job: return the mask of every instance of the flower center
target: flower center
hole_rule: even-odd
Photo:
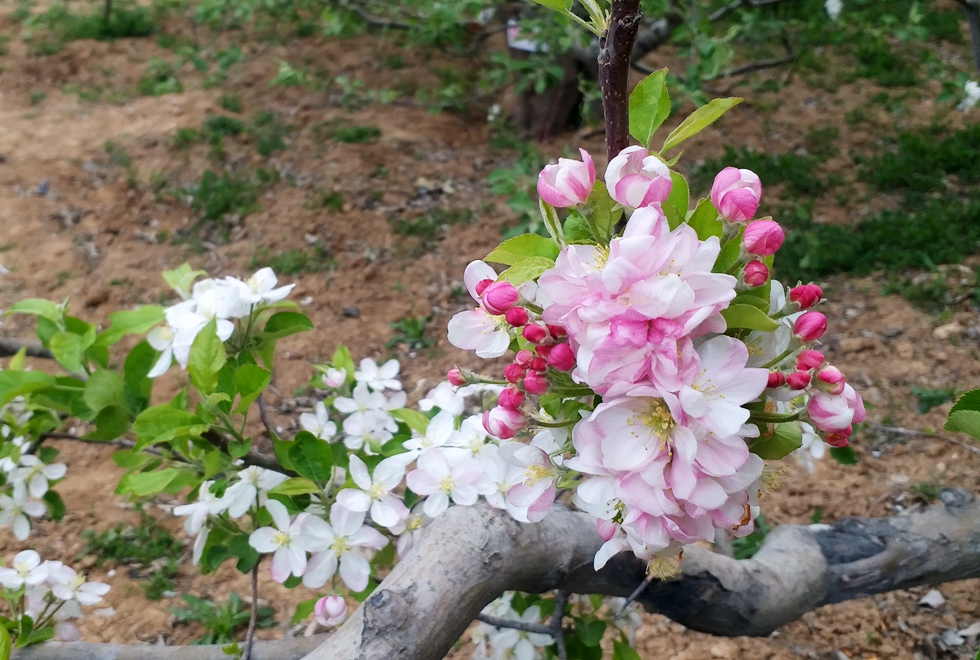
[[[675,427],[676,423],[672,416],[668,407],[662,399],[652,399],[648,409],[645,413],[640,416],[640,422],[651,430],[661,441],[662,447],[666,445],[670,432]]]
[[[273,533],[273,541],[277,546],[282,547],[289,547],[291,540],[289,535],[287,532],[277,531]]]
[[[544,466],[534,464],[528,465],[525,474],[524,485],[533,486],[550,475],[550,470]]]
[[[343,537],[337,536],[330,547],[338,557],[352,548],[348,541],[347,537]]]
[[[369,490],[369,495],[372,499],[376,500],[381,498],[387,495],[387,491],[382,484],[373,484]]]
[[[439,485],[440,490],[448,494],[452,490],[454,486],[453,480],[450,475],[446,475],[440,480]]]

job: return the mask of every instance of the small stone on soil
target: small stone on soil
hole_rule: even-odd
[[[352,306],[343,308],[343,313],[344,317],[349,318],[358,318],[360,314],[359,308]]]
[[[929,607],[933,609],[936,609],[944,605],[946,601],[942,593],[935,589],[932,589],[918,601],[918,605]]]

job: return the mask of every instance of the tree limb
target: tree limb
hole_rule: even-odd
[[[715,22],[722,19],[730,13],[741,7],[759,8],[769,6],[775,6],[787,0],[735,0],[735,1],[717,10],[708,16],[709,22]]]
[[[224,645],[176,646],[126,645],[76,642],[70,643],[48,642],[13,651],[12,658],[16,660],[229,660],[229,656],[222,651]],[[328,635],[316,635],[311,637],[296,637],[273,641],[255,640],[250,660],[299,660],[327,639]]]
[[[0,357],[8,357],[16,355],[22,348],[26,348],[26,356],[47,359],[55,359],[54,355],[47,349],[37,343],[25,343],[12,339],[8,339],[0,338]]]
[[[629,73],[634,44],[639,28],[640,20],[642,16],[638,0],[611,0],[608,33],[600,40],[598,59],[599,80],[602,96],[604,122],[606,129],[607,157],[610,161],[623,149],[628,145],[628,93]]]

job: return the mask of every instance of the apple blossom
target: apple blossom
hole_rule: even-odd
[[[64,601],[75,601],[79,604],[87,606],[93,605],[101,601],[103,596],[110,591],[110,585],[98,582],[87,582],[85,576],[77,573],[74,569],[59,562],[46,562],[49,574],[49,583],[52,593],[58,598]]]
[[[390,492],[399,485],[404,477],[407,465],[416,456],[410,452],[385,458],[375,467],[373,477],[369,474],[367,466],[357,455],[351,455],[349,469],[352,478],[359,489],[346,488],[337,493],[337,503],[354,512],[370,512],[372,520],[379,525],[390,528],[408,516],[409,512],[402,500]]]
[[[769,277],[769,270],[767,266],[759,261],[755,260],[747,263],[743,270],[743,279],[746,285],[753,287],[758,287],[765,284]]]
[[[516,410],[523,404],[525,397],[523,392],[516,388],[512,387],[508,387],[501,392],[498,398],[499,405],[507,409]]]
[[[355,380],[364,383],[371,389],[375,391],[387,390],[402,390],[402,384],[397,378],[400,368],[398,361],[393,359],[389,360],[379,367],[375,361],[368,358],[360,360],[359,368],[355,373]]]
[[[547,203],[554,207],[562,208],[574,206],[584,203],[587,199],[595,183],[596,175],[593,161],[589,153],[583,149],[579,149],[583,161],[576,161],[571,159],[559,158],[557,164],[546,165],[540,173],[537,184],[537,190],[540,197]]]
[[[814,465],[813,461],[821,459],[824,455],[826,450],[826,445],[817,434],[812,426],[804,422],[800,422],[802,434],[802,443],[801,447],[793,452],[794,456],[803,467],[811,474],[814,472]]]
[[[797,370],[804,371],[819,368],[825,361],[825,356],[820,352],[812,349],[802,351],[797,357],[796,366]]]
[[[483,412],[483,425],[490,434],[502,439],[506,439],[513,438],[526,424],[526,420],[524,416],[521,412],[498,405],[491,409]]]
[[[846,386],[844,375],[839,369],[829,364],[816,372],[816,386],[822,391],[832,394],[841,394]]]
[[[669,168],[656,155],[650,155],[647,150],[639,146],[628,146],[609,162],[604,177],[609,194],[612,199],[626,207],[639,208],[661,203],[666,200],[670,193],[672,185]]]
[[[331,367],[327,368],[322,378],[324,384],[328,387],[336,389],[342,386],[346,383],[347,377],[346,369],[343,368],[337,369]]]
[[[726,167],[716,175],[711,190],[711,200],[718,212],[726,219],[732,222],[743,222],[749,220],[755,216],[762,193],[761,181],[755,173],[749,170],[730,167]]]
[[[530,394],[535,395],[541,395],[546,393],[550,388],[550,383],[547,378],[538,372],[529,371],[524,377],[523,380],[524,389]]]
[[[505,462],[524,469],[523,478],[509,489],[506,496],[507,502],[513,507],[525,509],[527,518],[530,522],[537,522],[543,519],[551,509],[556,495],[556,481],[557,473],[550,457],[544,450],[538,447],[516,443],[509,443],[501,447],[501,456]]]
[[[529,321],[529,315],[527,310],[522,307],[513,307],[506,311],[505,318],[506,322],[515,328],[525,326]]]
[[[811,374],[807,371],[796,371],[786,377],[786,384],[793,390],[803,390],[811,383]]]
[[[253,505],[264,506],[267,502],[267,492],[287,479],[286,475],[256,466],[250,466],[237,473],[237,480],[227,488],[223,499],[227,504],[227,510],[230,517],[235,518],[242,517]]]
[[[296,285],[292,284],[277,288],[278,278],[270,267],[266,267],[259,270],[248,279],[244,281],[227,276],[226,281],[238,289],[238,295],[242,302],[252,305],[263,303],[273,303],[284,299]]]
[[[790,289],[789,294],[790,300],[795,303],[802,309],[807,309],[813,306],[819,302],[823,295],[822,289],[817,284],[812,284],[799,285]]]
[[[784,374],[780,372],[771,372],[768,377],[767,388],[776,388],[781,387],[786,384],[786,378]]]
[[[314,607],[314,614],[318,623],[326,627],[335,627],[340,625],[346,620],[348,611],[346,602],[344,598],[340,596],[325,596],[317,601]]]
[[[317,402],[313,413],[301,413],[299,421],[303,428],[318,438],[329,442],[336,434],[337,428],[335,423],[329,419],[329,414],[323,402]]]
[[[471,505],[476,502],[478,495],[478,485],[484,475],[479,462],[471,458],[465,458],[457,462],[450,463],[451,455],[438,446],[422,452],[417,461],[417,467],[407,475],[406,481],[409,488],[414,492],[427,497],[423,507],[424,512],[431,517],[436,517],[448,507],[450,499],[455,503],[461,505]]]
[[[511,363],[504,368],[505,379],[512,384],[516,384],[522,381],[528,372],[529,370],[527,366],[516,363]]]
[[[541,655],[536,649],[547,647],[553,644],[552,635],[521,631],[511,628],[507,628],[490,635],[489,643],[494,649],[494,658],[514,658],[518,660],[533,660]],[[519,616],[512,617],[518,620],[527,623],[541,624],[542,619],[539,606],[535,605],[529,607]]]
[[[197,501],[178,506],[173,509],[173,514],[177,516],[188,516],[183,527],[189,535],[197,535],[203,527],[208,516],[217,514],[225,510],[228,505],[225,497],[219,498],[210,490],[215,481],[208,480],[201,483],[199,488]]]
[[[440,410],[429,422],[423,435],[413,430],[413,437],[404,443],[404,449],[420,451],[435,447],[455,444],[455,437],[458,433],[455,428],[455,416],[451,410]]]
[[[553,346],[547,357],[548,364],[560,371],[571,371],[575,366],[575,355],[568,343],[561,343]]]
[[[355,451],[364,448],[367,453],[377,451],[371,447],[379,447],[392,438],[392,432],[388,430],[392,418],[386,413],[380,413],[375,411],[356,416],[351,416],[344,420],[343,426],[344,434],[344,444],[347,448]]]
[[[14,489],[13,497],[6,494],[0,494],[0,526],[10,526],[16,538],[21,541],[26,540],[30,532],[30,522],[28,517],[41,517],[48,511],[41,501],[27,499],[26,491]]]
[[[310,544],[316,548],[309,560],[303,578],[303,585],[315,589],[323,586],[338,570],[341,578],[351,591],[358,592],[363,591],[367,586],[371,570],[368,560],[356,550],[362,548],[379,550],[388,544],[388,539],[374,529],[364,524],[365,512],[354,512],[336,503],[330,509],[330,523],[325,523],[315,530],[316,540]]]
[[[447,379],[452,385],[457,386],[462,386],[466,385],[466,381],[461,372],[459,368],[452,368],[447,373]]]
[[[15,590],[25,586],[30,587],[40,584],[48,578],[47,566],[41,564],[40,554],[33,550],[25,550],[18,553],[15,557],[10,568],[0,568],[0,582],[7,590]]]
[[[544,341],[548,338],[547,330],[538,324],[528,324],[523,327],[522,335],[525,339],[534,344],[538,344]]]
[[[783,230],[779,224],[772,220],[764,219],[748,223],[745,227],[743,235],[743,246],[746,253],[758,256],[770,256],[776,253],[783,243],[785,238]]]
[[[272,517],[275,527],[260,527],[249,536],[249,545],[261,554],[272,553],[271,576],[275,582],[283,583],[292,575],[299,577],[303,575],[307,566],[307,551],[314,550],[319,535],[327,525],[322,519],[302,512],[292,522],[285,506],[277,500],[270,499],[263,505]]]
[[[481,299],[484,307],[489,314],[494,315],[505,315],[516,304],[519,299],[520,295],[516,287],[512,284],[505,281],[494,282],[487,286],[481,295]]]
[[[818,339],[823,335],[827,328],[827,321],[826,317],[823,313],[814,311],[806,311],[795,322],[793,328],[793,333],[801,339],[806,342],[812,341]]]
[[[20,457],[20,466],[10,472],[10,481],[14,482],[15,490],[26,488],[31,497],[40,498],[48,491],[49,481],[61,479],[65,474],[68,468],[63,464],[54,464],[44,465],[36,455],[26,454]]]

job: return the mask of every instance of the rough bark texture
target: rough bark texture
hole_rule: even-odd
[[[610,161],[624,148],[628,145],[628,113],[629,75],[633,49],[642,16],[638,0],[612,0],[611,4],[608,32],[600,42],[598,61],[599,82],[602,93],[604,120],[606,132],[607,157]]]
[[[12,657],[18,660],[229,660],[230,656],[226,655],[220,645],[186,646],[158,646],[49,642],[14,651]],[[306,638],[291,638],[275,641],[255,641],[250,660],[299,660],[324,641],[324,634]]]

